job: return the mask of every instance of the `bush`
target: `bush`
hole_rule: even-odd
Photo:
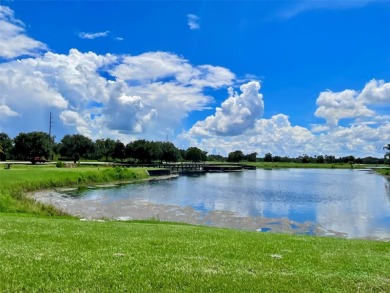
[[[65,163],[61,161],[59,161],[56,163],[56,167],[58,168],[62,168],[65,167]]]

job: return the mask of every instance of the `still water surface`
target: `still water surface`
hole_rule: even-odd
[[[62,195],[56,202],[52,196],[53,203],[72,213],[87,217],[103,217],[123,219],[154,218],[198,224],[271,232],[279,232],[318,235],[331,235],[352,238],[365,238],[390,239],[390,180],[368,171],[350,170],[300,169],[259,170],[230,173],[209,173],[197,176],[184,176],[174,179],[133,184],[112,188],[88,190],[76,198]]]

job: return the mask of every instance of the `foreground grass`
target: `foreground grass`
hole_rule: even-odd
[[[156,292],[277,292],[390,292],[390,243],[370,241],[268,234],[183,225],[140,222],[84,222],[79,220],[41,217],[0,213],[0,292]]]
[[[57,168],[53,166],[17,166],[13,165],[10,170],[0,169],[0,212],[24,212],[49,215],[60,215],[59,211],[52,207],[43,205],[27,197],[25,193],[37,190],[64,186],[68,187],[73,186],[80,187],[92,184],[116,181],[133,180],[142,179],[148,176],[143,168],[82,167],[74,168]]]

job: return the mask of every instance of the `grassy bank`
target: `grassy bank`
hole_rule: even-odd
[[[376,169],[376,173],[377,172],[382,175],[385,176],[390,176],[390,169],[388,168],[386,169]]]
[[[61,168],[57,168],[53,166],[17,166],[13,165],[10,170],[0,169],[0,212],[24,212],[51,215],[58,215],[59,213],[55,208],[43,205],[25,196],[27,192],[43,189],[47,189],[57,187],[84,186],[92,184],[117,181],[143,179],[148,176],[143,168],[129,168],[95,167]]]
[[[77,220],[6,214],[0,215],[0,292],[165,292],[369,292],[390,292],[390,244],[385,242],[268,234],[174,224],[125,222],[85,222]]]

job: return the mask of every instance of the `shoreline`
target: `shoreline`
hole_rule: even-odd
[[[154,220],[166,222],[185,223],[192,225],[226,228],[236,230],[244,230],[262,232],[317,236],[325,236],[348,239],[366,239],[389,242],[390,238],[386,237],[385,238],[372,236],[366,237],[350,237],[346,233],[335,230],[329,227],[326,228],[317,223],[309,221],[302,222],[298,222],[285,217],[275,218],[270,218],[262,216],[257,216],[241,215],[224,209],[211,211],[206,213],[198,210],[191,206],[184,206],[176,204],[168,204],[153,202],[153,198],[141,198],[136,196],[137,192],[132,196],[125,196],[118,197],[112,200],[107,200],[106,195],[106,191],[97,191],[98,196],[79,196],[73,191],[77,192],[77,188],[55,188],[57,189],[43,190],[34,193],[30,196],[38,202],[46,205],[51,205],[55,208],[69,215],[79,219],[90,220],[96,220],[121,221]],[[174,173],[174,175],[153,177],[137,180],[120,181],[113,184],[97,184],[93,186],[87,186],[87,189],[101,189],[142,182],[174,179],[180,176]],[[138,187],[130,187],[130,190],[136,190]]]
[[[168,180],[177,178],[180,176],[177,174],[169,174],[171,175],[155,176],[151,176],[147,178],[137,179],[132,180],[108,181],[105,183],[100,183],[92,184],[85,186],[87,189],[108,188],[117,187],[122,185],[139,183],[144,182],[153,181]],[[32,191],[27,192],[26,194],[29,198],[33,198],[34,200],[34,194],[44,192],[48,192],[52,191],[57,192],[64,192],[77,190],[80,186],[76,186],[78,187],[59,187],[40,189]]]

